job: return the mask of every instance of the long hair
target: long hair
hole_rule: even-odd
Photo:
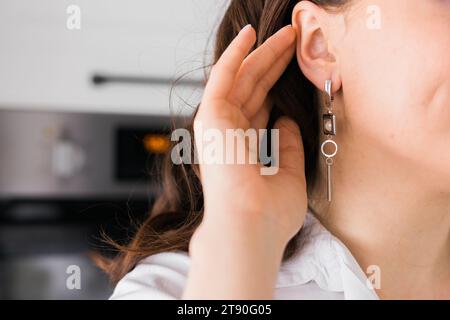
[[[167,155],[161,169],[162,190],[148,215],[128,244],[122,245],[109,241],[119,252],[113,259],[97,259],[98,265],[108,273],[113,282],[117,282],[127,273],[132,270],[141,259],[158,253],[172,251],[183,251],[188,252],[190,239],[202,220],[203,214],[203,199],[202,188],[198,173],[198,165],[190,165],[186,164],[176,165],[172,163],[170,155]],[[301,72],[295,55],[285,71],[269,93],[273,106],[268,127],[280,116],[288,116],[296,122],[301,129],[305,158],[305,171],[308,195],[310,195],[318,176],[318,168],[320,129],[319,115],[320,111],[320,103],[314,86]],[[301,0],[231,0],[217,31],[214,53],[214,64],[245,24],[251,24],[257,32],[257,42],[253,50],[259,46],[282,27],[291,23],[291,16],[294,6]],[[329,8],[338,8],[348,2],[347,0],[312,0],[315,4]],[[287,260],[297,249],[300,232],[288,243],[282,259]],[[195,114],[186,127],[193,134],[192,124]]]

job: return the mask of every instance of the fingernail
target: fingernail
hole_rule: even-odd
[[[294,28],[292,24],[289,24],[284,27],[292,30],[294,30]]]
[[[248,24],[244,26],[241,30],[241,32],[252,27],[251,24]]]

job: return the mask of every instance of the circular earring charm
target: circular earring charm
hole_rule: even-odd
[[[328,158],[332,158],[336,155],[338,151],[338,147],[337,143],[333,140],[330,139],[323,142],[321,147],[321,151],[324,156],[324,157]],[[335,151],[334,152],[330,154],[326,153],[324,149],[327,144],[331,144],[334,145],[335,149]]]

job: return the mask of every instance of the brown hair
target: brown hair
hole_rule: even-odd
[[[169,154],[164,161],[161,175],[162,183],[162,190],[146,220],[138,228],[134,236],[128,244],[120,245],[110,241],[119,252],[113,260],[103,259],[96,262],[109,274],[112,281],[117,282],[142,259],[150,255],[171,251],[188,251],[190,239],[202,219],[203,213],[203,201],[202,188],[198,175],[198,165],[173,165]],[[273,104],[269,126],[281,115],[287,116],[296,121],[301,129],[305,154],[305,171],[309,196],[315,184],[318,174],[319,141],[320,137],[319,118],[320,107],[315,88],[301,72],[295,56],[281,77],[269,93]],[[218,29],[215,45],[214,61],[218,60],[222,53],[238,33],[243,26],[250,23],[257,32],[256,48],[282,27],[291,23],[291,14],[294,7],[300,0],[232,0]],[[311,0],[318,5],[331,8],[343,6],[349,0]],[[289,243],[284,253],[284,259],[288,259],[297,249],[299,233]],[[192,118],[187,128],[192,132]]]

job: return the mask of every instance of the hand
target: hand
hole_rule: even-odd
[[[279,130],[279,172],[272,176],[261,175],[262,164],[218,164],[200,163],[200,172],[205,204],[204,219],[191,240],[190,249],[192,260],[192,266],[184,298],[205,298],[206,291],[211,294],[207,297],[222,298],[250,298],[271,296],[282,254],[287,243],[300,229],[303,224],[307,209],[306,184],[304,169],[304,155],[300,131],[296,123],[284,117],[274,125]],[[266,128],[271,106],[268,93],[294,56],[296,31],[290,26],[286,26],[270,38],[265,43],[248,55],[256,40],[255,30],[251,27],[244,28],[232,42],[213,67],[193,127],[201,125],[203,132],[209,128],[219,129],[224,138],[226,129],[261,129]],[[194,130],[197,150],[203,143],[203,139],[198,130]],[[256,150],[246,149],[247,157]]]

